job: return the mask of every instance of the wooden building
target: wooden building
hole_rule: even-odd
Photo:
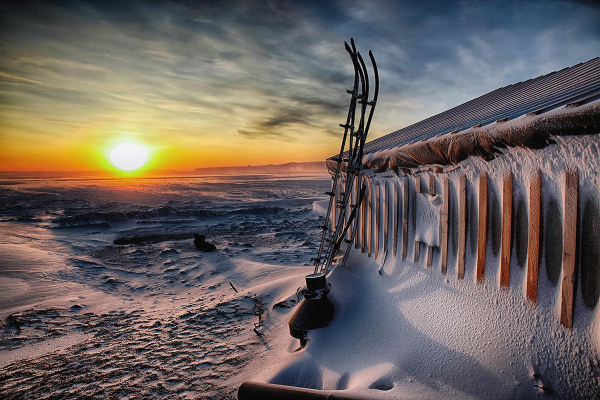
[[[364,148],[363,169],[359,180],[367,189],[357,220],[358,226],[353,245],[382,263],[391,260],[416,263],[415,267],[433,268],[453,279],[471,279],[474,284],[495,284],[500,291],[522,286],[525,298],[534,303],[538,302],[538,284],[542,279],[557,290],[560,322],[568,328],[573,326],[575,296],[581,296],[586,307],[597,308],[600,291],[600,57],[587,62],[533,79],[498,89],[461,105],[367,143]],[[515,268],[524,269],[525,282],[510,279]],[[340,182],[338,192],[344,192]]]

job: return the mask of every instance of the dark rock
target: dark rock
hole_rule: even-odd
[[[197,249],[205,252],[209,252],[215,250],[216,250],[216,246],[213,244],[209,243],[205,241],[205,236],[194,233],[194,244],[196,248]]]

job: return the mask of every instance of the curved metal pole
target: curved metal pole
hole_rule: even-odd
[[[347,116],[346,123],[344,126],[344,133],[339,155],[335,174],[333,180],[327,212],[317,256],[315,260],[315,273],[318,269],[320,264],[325,241],[327,236],[327,228],[328,226],[337,187],[338,178],[342,161],[346,141],[349,131],[351,136],[354,134],[354,124],[356,104],[358,93],[358,86],[360,73],[360,69],[358,68],[355,53],[346,42],[344,42],[346,51],[349,53],[354,67],[355,73],[353,89],[349,93],[352,95]],[[354,48],[353,38],[351,42]]]

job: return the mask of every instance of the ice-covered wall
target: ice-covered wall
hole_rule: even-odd
[[[390,172],[381,173],[365,172],[363,179],[368,188],[355,244],[362,252],[355,251],[345,267],[334,269],[329,278],[332,288],[330,296],[337,314],[329,327],[309,333],[310,346],[287,360],[274,382],[295,385],[299,375],[317,388],[350,390],[368,397],[377,394],[410,398],[600,398],[600,314],[597,309],[600,292],[600,134],[579,136],[552,136],[555,143],[541,150],[513,147],[488,162],[479,157],[470,157],[451,170],[400,176]],[[439,229],[437,238],[427,233]]]
[[[600,99],[585,104],[573,103],[553,109],[551,108],[528,114],[510,120],[502,119],[484,126],[479,125],[460,131],[448,132],[430,139],[414,142],[367,154],[363,158],[363,167],[379,172],[389,170],[396,171],[424,165],[443,165],[456,164],[470,156],[479,156],[490,161],[505,148],[512,147],[542,148],[552,142],[551,135],[577,135],[594,134],[600,131]]]

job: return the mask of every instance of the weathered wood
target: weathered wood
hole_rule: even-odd
[[[338,211],[337,202],[339,199],[339,180],[337,180],[335,186],[333,202],[332,207],[333,207],[331,215],[331,228],[332,232],[334,232],[336,227]]]
[[[420,256],[420,244],[422,244],[418,241],[415,241],[414,244],[413,261],[415,262],[419,262]]]
[[[426,262],[427,269],[432,267],[433,258],[433,254],[434,246],[427,245]]]
[[[407,255],[408,237],[408,225],[409,211],[408,213],[409,207],[409,182],[406,177],[403,182],[403,223],[402,230],[403,228],[402,245],[402,259],[406,259]]]
[[[396,257],[397,253],[398,236],[399,222],[399,213],[401,209],[401,205],[399,202],[399,188],[398,184],[396,180],[394,180],[392,185],[393,191],[393,256]]]
[[[375,213],[374,217],[374,222],[373,226],[375,235],[374,240],[374,256],[377,260],[379,253],[380,244],[381,224],[381,216],[380,207],[382,198],[381,195],[381,186],[378,181],[375,186],[374,195],[374,205],[375,205],[374,209]]]
[[[386,179],[383,185],[382,201],[384,209],[383,216],[383,249],[384,255],[388,251],[389,231],[389,211],[390,205],[388,189],[388,183]]]
[[[414,232],[416,235],[417,228],[416,224],[417,218],[417,211],[418,211],[416,207],[417,203],[416,198],[421,191],[421,177],[417,176],[415,180],[415,200],[413,203],[413,224]],[[413,262],[419,262],[420,256],[420,242],[415,240],[414,250],[413,255]]]
[[[466,175],[461,175],[459,179],[459,204],[458,245],[457,268],[457,279],[464,279],[465,273],[466,238],[467,228],[467,211],[466,207],[467,203],[467,198]]]
[[[366,181],[368,182],[369,192],[367,208],[367,253],[370,258],[372,254],[373,240],[373,195],[374,197],[372,181],[369,179]]]
[[[350,211],[351,211],[350,205],[352,204],[351,202],[351,198],[352,192],[347,193],[349,188],[349,181],[347,186],[346,184],[347,181],[345,179],[344,188],[344,198],[348,200],[346,204],[345,203],[344,218],[344,224],[342,227],[342,229],[346,226],[349,220]],[[350,229],[348,229],[345,234],[345,239],[350,239],[350,233],[351,233]]]
[[[512,228],[512,213],[513,191],[513,175],[509,172],[503,179],[502,208],[502,230],[501,249],[500,272],[500,286],[509,287],[510,283],[510,272]]]
[[[360,178],[357,173],[354,178],[353,191],[353,196],[354,200],[353,203],[356,207],[358,204],[358,199],[360,191]],[[360,244],[359,241],[360,217],[359,213],[355,218],[354,224],[356,225],[355,231],[354,242],[355,248],[358,249]],[[357,208],[357,212],[361,211]]]
[[[564,221],[563,240],[563,264],[562,268],[563,272],[561,296],[561,311],[560,322],[566,327],[570,329],[573,325],[573,315],[576,277],[575,272],[576,256],[578,205],[578,174],[577,170],[566,170],[565,175]]]
[[[369,196],[370,192],[369,190],[369,186],[367,182],[367,178],[362,177],[362,185],[364,185],[365,189],[361,206],[362,215],[361,222],[361,253],[365,253],[366,247],[367,226],[368,216],[367,216]]]
[[[479,192],[478,215],[479,219],[478,228],[478,246],[477,257],[476,272],[478,281],[483,281],[485,277],[486,248],[487,246],[487,219],[488,197],[488,178],[487,173],[484,172],[480,174],[479,181]]]
[[[536,170],[531,178],[530,186],[529,201],[528,256],[526,290],[527,296],[534,304],[537,303],[538,282],[539,260],[540,221],[541,199],[541,170]]]
[[[434,195],[436,191],[435,190],[435,177],[433,174],[429,174],[431,175],[428,175],[428,193],[432,195]]]
[[[448,246],[449,228],[449,180],[447,176],[442,180],[442,205],[440,219],[440,227],[441,249],[441,272],[446,275],[447,271]]]

